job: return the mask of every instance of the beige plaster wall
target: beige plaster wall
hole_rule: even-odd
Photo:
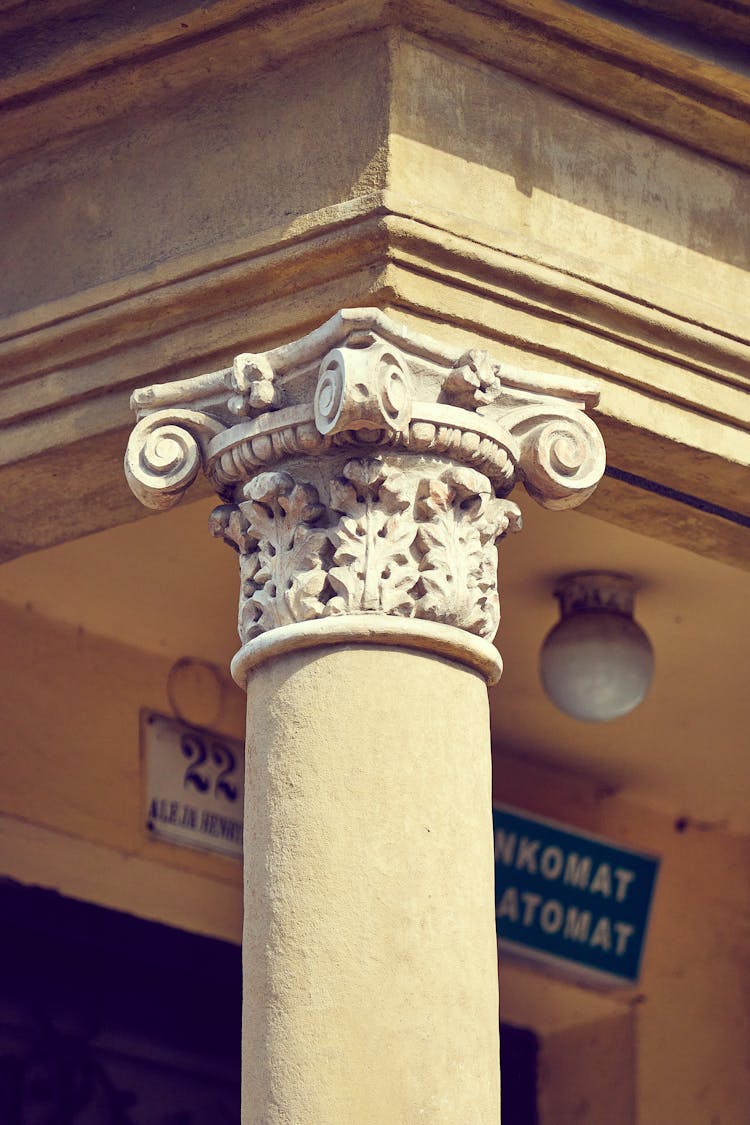
[[[642,1120],[637,1103],[635,1055],[636,1045],[634,1021],[628,1013],[583,1024],[574,1024],[542,1039],[539,1055],[539,1112],[541,1125],[633,1125]]]
[[[38,48],[12,36],[18,73],[6,83],[7,126],[0,138],[0,212],[4,221],[6,270],[0,281],[0,508],[0,557],[7,558],[140,515],[119,471],[131,387],[228,365],[234,353],[297,337],[346,305],[376,304],[437,333],[489,346],[500,359],[530,367],[603,376],[602,421],[612,466],[735,512],[747,513],[746,470],[750,463],[747,170],[705,154],[711,137],[730,148],[740,122],[734,107],[700,84],[678,89],[660,67],[689,67],[690,59],[647,42],[622,40],[627,66],[607,38],[607,51],[594,53],[569,35],[595,23],[566,5],[562,40],[554,30],[561,6],[534,0],[539,36],[504,11],[451,4],[304,4],[265,8],[227,0],[199,14],[214,30],[183,21],[123,41],[75,43],[75,31]],[[610,483],[590,509],[618,523],[642,512],[654,534],[741,564],[747,555],[739,522],[714,515],[696,525],[691,511],[655,494]],[[670,139],[643,125],[660,104]],[[555,92],[565,71],[565,86],[580,84],[580,102]]]
[[[429,318],[429,330],[481,335],[508,362],[602,377],[599,416],[611,465],[740,513],[747,513],[746,475],[750,452],[747,382],[750,330],[748,173],[615,119],[477,59],[404,35],[392,40],[393,79],[388,196],[390,209],[403,217],[396,243],[393,305]],[[711,552],[711,543],[700,533],[679,535],[679,516],[661,516],[656,526],[677,541]],[[597,510],[618,521],[621,501],[603,492]]]
[[[32,611],[0,606],[0,636],[2,640],[2,690],[0,694],[0,752],[4,776],[0,789],[0,875],[59,890],[65,894],[207,934],[238,941],[241,930],[241,865],[238,861],[150,840],[146,834],[139,749],[139,714],[142,707],[172,714],[165,690],[171,662],[42,618]],[[244,738],[244,697],[230,681],[226,683],[217,725],[225,734]]]
[[[571,1079],[550,1097],[555,1105],[558,1094],[572,1106],[589,1097],[580,1072],[591,1070],[591,1107],[601,1104],[601,1054],[611,1034],[629,1044],[627,1023],[607,1023],[627,1016],[632,1022],[632,1051],[637,1125],[665,1125],[668,1121],[694,1125],[744,1125],[750,1100],[750,949],[747,926],[750,908],[750,839],[722,832],[721,825],[692,822],[660,814],[619,798],[613,790],[495,753],[494,798],[601,835],[620,843],[660,855],[661,863],[642,968],[642,978],[637,989],[608,994],[610,1007],[582,1005],[572,984],[567,1002],[557,985],[542,1002],[530,988],[535,1024],[550,1035],[548,1060],[555,1074],[565,1051],[570,1051]],[[501,1013],[512,1023],[522,1022],[524,991],[518,981],[508,987],[509,1011],[504,1011],[501,989]],[[549,1120],[600,1123],[603,1119],[592,1110],[577,1116]],[[566,1007],[572,1024],[582,1029],[566,1038],[554,1038],[564,1031]]]

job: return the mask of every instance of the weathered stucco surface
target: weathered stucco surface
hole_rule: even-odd
[[[1,714],[7,774],[0,798],[0,858],[3,874],[22,882],[55,888],[64,894],[202,933],[239,940],[241,921],[241,871],[235,861],[154,841],[146,835],[143,782],[138,746],[139,715],[143,708],[170,714],[167,682],[171,661],[80,629],[58,625],[31,608],[12,609],[3,603],[0,616],[5,659]],[[243,738],[244,695],[227,679],[216,727],[230,736]]]

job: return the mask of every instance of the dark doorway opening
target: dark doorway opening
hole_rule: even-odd
[[[538,1040],[531,1031],[500,1023],[500,1056],[502,1080],[501,1125],[538,1125],[537,1098],[537,1072]]]
[[[239,1125],[241,959],[238,947],[65,898],[52,892],[0,882],[3,954],[0,970],[0,1122],[4,1125]]]

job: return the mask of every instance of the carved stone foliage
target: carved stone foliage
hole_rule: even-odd
[[[324,563],[329,551],[329,532],[315,526],[326,512],[313,485],[299,484],[286,472],[262,473],[247,485],[248,499],[237,508],[223,506],[213,512],[211,529],[233,545],[240,553],[241,589],[239,628],[241,637],[246,638],[266,630],[319,616],[324,608],[320,598],[326,579]]]
[[[248,501],[241,506],[250,534],[257,543],[258,567],[252,578],[255,588],[249,599],[261,629],[265,630],[315,616],[323,609],[319,597],[325,583],[322,554],[328,542],[327,532],[313,526],[325,512],[314,487],[304,484],[296,484],[289,473],[263,473],[247,485]]]
[[[495,497],[488,479],[474,470],[416,459],[406,464],[389,464],[382,456],[348,460],[340,475],[331,480],[325,505],[313,485],[295,481],[289,473],[263,473],[247,486],[247,501],[215,509],[211,529],[239,551],[242,580],[239,621],[240,638],[245,642],[270,629],[329,616],[373,613],[424,619],[455,626],[489,639],[494,636],[499,622],[496,539],[521,525],[517,505]]]
[[[446,400],[466,409],[472,410],[492,403],[499,396],[502,385],[498,365],[492,363],[487,352],[479,349],[471,349],[459,358],[443,382],[442,393]]]
[[[421,517],[417,527],[417,545],[421,552],[420,569],[424,594],[417,604],[417,615],[460,627],[486,637],[493,637],[499,624],[499,606],[496,584],[498,558],[496,540],[509,529],[520,529],[520,512],[514,504],[494,497],[484,476],[464,467],[450,467],[439,478],[423,481],[417,503],[417,513]]]
[[[331,482],[331,512],[339,517],[329,534],[334,547],[333,563],[327,578],[336,593],[327,606],[330,613],[377,611],[407,615],[413,604],[412,591],[419,577],[416,560],[412,552],[415,535],[414,521],[411,514],[413,481],[401,471],[389,469],[381,458],[348,461],[342,477]]]
[[[553,508],[575,507],[593,491],[605,467],[604,442],[585,410],[599,400],[596,385],[583,378],[519,370],[495,361],[485,350],[452,347],[397,323],[376,309],[348,309],[306,336],[262,353],[240,353],[228,369],[136,391],[131,402],[139,417],[126,453],[126,473],[132,489],[145,504],[163,509],[176,503],[202,468],[224,504],[215,511],[211,527],[239,552],[241,579],[239,631],[243,642],[296,625],[323,621],[294,635],[324,637],[360,627],[371,637],[376,627],[362,615],[390,616],[385,632],[409,635],[434,638],[441,632],[427,622],[463,630],[481,642],[494,636],[499,620],[496,541],[520,525],[520,510],[506,498],[518,482],[542,505]],[[276,636],[278,646],[295,643],[284,631]]]

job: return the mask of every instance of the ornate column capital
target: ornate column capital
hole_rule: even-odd
[[[298,647],[356,641],[416,647],[452,656],[496,680],[502,665],[491,641],[499,621],[496,541],[520,525],[520,510],[507,497],[518,480],[541,505],[560,509],[581,503],[595,488],[606,464],[602,438],[584,409],[598,400],[597,387],[590,381],[525,372],[493,361],[485,351],[455,349],[400,326],[376,308],[343,310],[304,338],[260,354],[239,354],[230,369],[135,391],[131,402],[138,419],[128,445],[124,467],[133,492],[145,505],[162,510],[176,504],[202,468],[223,502],[212,517],[212,530],[239,551],[242,583],[239,630],[243,646],[233,665],[237,679],[269,656]]]

